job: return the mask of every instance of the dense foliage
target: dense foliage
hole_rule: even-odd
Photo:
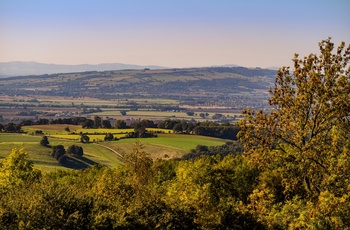
[[[245,110],[246,117],[241,123],[241,129],[240,136],[246,148],[246,153],[252,162],[264,170],[262,179],[266,181],[256,188],[251,196],[251,207],[260,221],[272,228],[290,228],[343,229],[350,226],[350,99],[350,46],[345,49],[345,44],[341,43],[334,53],[334,45],[329,38],[319,44],[321,53],[319,56],[312,54],[300,60],[297,54],[294,59],[294,71],[290,75],[289,68],[285,67],[279,70],[274,89],[270,89],[271,97],[268,103],[275,108],[268,112]]]
[[[0,169],[0,225],[7,229],[103,229],[182,229],[213,228],[218,229],[230,224],[245,228],[259,225],[252,215],[243,207],[257,182],[258,170],[248,165],[240,155],[229,154],[225,157],[217,156],[205,156],[192,161],[164,160],[153,161],[143,150],[140,144],[136,142],[134,151],[125,157],[125,164],[113,169],[97,165],[83,171],[60,171],[49,173],[45,173],[35,170],[30,162],[26,161],[23,149],[13,151],[3,163]],[[250,181],[245,180],[250,177]]]
[[[243,145],[231,142],[219,147],[199,146],[181,159],[161,160],[152,160],[137,141],[132,152],[124,157],[124,164],[112,169],[99,165],[80,171],[59,171],[47,173],[36,170],[27,159],[24,149],[14,149],[10,155],[0,163],[0,226],[6,229],[350,229],[350,64],[350,45],[347,49],[342,42],[334,54],[334,44],[329,39],[320,43],[321,54],[317,56],[312,54],[302,60],[296,56],[294,60],[294,72],[290,74],[289,69],[284,67],[278,71],[275,87],[270,90],[271,96],[269,103],[275,108],[269,112],[245,110],[246,117],[241,121],[239,137]],[[54,146],[52,155],[59,156],[64,149],[59,146]]]

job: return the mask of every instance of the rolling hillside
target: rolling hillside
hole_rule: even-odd
[[[54,74],[48,75],[15,77],[0,79],[0,90],[2,94],[11,96],[16,95],[36,97],[45,96],[86,97],[104,100],[111,100],[137,98],[159,98],[176,100],[180,101],[180,105],[201,106],[228,106],[238,108],[247,107],[257,107],[262,106],[267,96],[267,91],[272,85],[276,74],[276,70],[271,70],[258,68],[252,69],[241,67],[211,67],[209,68],[169,69],[153,70],[148,69],[140,70],[133,70],[95,71],[65,74]]]

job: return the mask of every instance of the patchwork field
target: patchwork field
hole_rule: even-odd
[[[134,131],[131,129],[83,129],[79,126],[75,126],[69,125],[70,130],[74,131],[78,134],[71,134],[64,130],[67,125],[38,125],[34,126],[26,126],[22,128],[29,134],[12,134],[0,133],[0,159],[6,157],[10,153],[13,148],[19,148],[23,147],[28,154],[30,159],[34,162],[35,167],[40,168],[46,171],[52,171],[60,169],[74,168],[79,169],[85,168],[95,164],[102,164],[110,167],[114,167],[122,163],[122,159],[118,154],[124,155],[132,152],[137,141],[141,143],[145,152],[149,153],[152,158],[161,158],[165,159],[178,158],[187,153],[198,145],[215,146],[222,145],[227,141],[223,139],[193,135],[175,134],[168,130],[162,130],[164,133],[155,138],[143,138],[139,139],[133,138],[122,139],[115,141],[103,141],[105,133],[113,133],[114,136],[119,138],[126,135],[124,133]],[[63,145],[66,149],[73,144],[83,147],[84,153],[82,158],[69,157],[69,164],[64,167],[58,164],[57,160],[50,156],[52,149],[40,145],[41,135],[32,135],[37,130],[42,130],[43,134],[47,135],[51,146],[59,145]],[[85,144],[79,142],[79,132],[87,133],[92,143]],[[160,131],[160,129],[151,129],[154,131]],[[111,150],[117,151],[117,154]]]

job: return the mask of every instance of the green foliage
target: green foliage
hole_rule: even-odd
[[[180,161],[176,170],[176,176],[167,188],[166,198],[169,203],[174,207],[179,207],[180,209],[187,210],[195,209],[197,213],[195,221],[205,228],[216,229],[222,225],[223,221],[227,221],[230,215],[250,216],[239,208],[241,202],[247,202],[247,198],[257,183],[257,169],[247,165],[241,156],[228,155],[222,158],[220,156],[212,157],[203,157],[190,161]],[[240,223],[234,223],[235,225],[243,227]]]
[[[87,119],[87,120],[83,122],[82,127],[83,128],[94,128],[94,121],[90,119]]]
[[[102,124],[101,122],[102,128],[112,128],[112,126],[109,120],[102,120]]]
[[[81,134],[80,137],[80,142],[85,143],[89,143],[90,139],[88,135],[84,134]]]
[[[66,151],[63,145],[55,145],[57,146],[53,146],[52,149],[51,156],[55,158],[57,160],[61,157],[66,153]]]
[[[6,188],[10,186],[14,186],[29,181],[35,180],[40,178],[41,172],[33,168],[33,162],[27,161],[27,154],[22,147],[21,149],[13,149],[9,156],[2,161],[0,166],[0,188]]]
[[[109,133],[105,135],[104,140],[107,141],[111,141],[115,139],[113,135],[114,134]]]
[[[101,128],[102,126],[102,118],[98,116],[94,116],[94,121],[93,128]]]
[[[17,132],[21,132],[21,125],[12,123],[9,123],[5,125],[3,131],[4,129],[4,132],[12,133]]]
[[[83,153],[83,148],[80,146],[74,145],[72,145],[67,148],[67,153],[75,156],[79,156],[79,157],[83,156],[84,152]]]
[[[191,150],[190,153],[186,154],[182,156],[182,159],[194,159],[200,157],[204,155],[211,156],[218,154],[225,156],[229,154],[239,154],[243,152],[242,145],[240,142],[236,141],[229,141],[231,142],[227,142],[223,145],[217,146],[210,146],[210,147],[203,145],[197,145],[196,148]]]
[[[91,221],[90,213],[92,212],[93,204],[92,199],[78,193],[74,187],[68,186],[64,186],[57,184],[57,181],[50,181],[45,179],[40,184],[36,184],[26,189],[20,188],[14,189],[7,193],[7,194],[0,198],[0,225],[5,229],[87,229]],[[11,202],[6,202],[6,200],[11,200]]]
[[[127,128],[127,126],[125,122],[126,121],[121,120],[117,120],[115,124],[115,128],[119,129],[123,129]]]
[[[294,229],[329,229],[344,228],[349,222],[347,215],[350,206],[342,204],[348,199],[350,184],[350,151],[350,119],[350,69],[349,65],[350,57],[350,45],[346,48],[342,42],[336,50],[330,38],[319,43],[320,55],[311,54],[300,60],[296,54],[294,60],[294,70],[291,75],[288,67],[283,67],[278,72],[274,88],[270,90],[271,96],[269,104],[275,108],[268,113],[260,111],[245,110],[246,118],[242,120],[240,138],[244,145],[251,162],[264,170],[260,177],[259,185],[250,196],[252,211],[265,224],[271,228]]]
[[[145,151],[143,151],[143,147],[141,143],[137,141],[134,146],[133,152],[124,156],[125,163],[125,167],[129,176],[129,182],[132,186],[134,190],[136,195],[135,200],[136,202],[141,203],[142,199],[146,199],[146,197],[152,195],[148,192],[150,192],[150,187],[152,183],[153,175],[153,171],[152,167],[153,161]]]

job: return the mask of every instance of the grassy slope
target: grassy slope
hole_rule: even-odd
[[[151,158],[174,158],[179,157],[193,149],[198,145],[216,146],[224,144],[226,140],[215,138],[193,135],[175,134],[171,133],[159,134],[157,138],[148,138],[138,139],[132,138],[100,143],[113,149],[122,154],[124,154],[132,152],[134,145],[139,140],[144,147],[144,151],[150,154]],[[81,159],[73,159],[71,166],[73,168],[82,168],[97,163],[113,167],[121,163],[121,159],[114,153],[105,148],[92,143],[88,144],[83,144],[78,142],[79,135],[69,135],[64,129],[68,125],[39,125],[23,127],[29,134],[37,130],[42,130],[49,138],[50,145],[63,145],[66,149],[71,145],[75,144],[83,147],[85,156]],[[36,167],[49,171],[65,168],[63,166],[59,166],[56,160],[50,156],[51,149],[40,145],[41,136],[37,136],[21,134],[8,134],[0,133],[0,159],[5,157],[10,153],[13,148],[19,148],[23,146],[25,151],[29,153],[29,159],[33,161]],[[90,140],[98,139],[103,140],[104,134],[101,135],[93,134],[98,132],[103,133],[116,133],[115,136],[119,137],[124,136],[126,131],[132,131],[132,129],[128,130],[108,129],[82,129],[78,126],[69,125],[70,129],[89,133]],[[159,129],[153,129],[154,131]]]
[[[65,167],[58,165],[57,160],[50,156],[51,150],[50,148],[44,147],[39,144],[41,137],[39,136],[34,136],[19,134],[0,134],[0,159],[6,157],[10,153],[13,148],[19,148],[24,147],[25,151],[29,154],[29,159],[33,161],[35,166],[42,169],[46,171],[50,171],[58,169],[64,169]],[[92,144],[82,144],[75,141],[62,139],[49,138],[50,145],[64,145],[66,150],[70,145],[76,144],[83,147],[84,151],[84,157],[81,159],[73,159],[76,163],[80,163],[77,161],[83,161],[78,165],[75,166],[79,168],[83,168],[97,163],[106,165],[110,167],[113,167],[121,163],[121,161],[115,154],[108,150],[100,146]],[[74,165],[71,167],[75,167]]]
[[[188,153],[198,145],[214,146],[223,145],[227,140],[216,138],[200,136],[195,135],[173,134],[159,134],[158,138],[128,139],[123,139],[118,141],[110,142],[104,142],[104,144],[122,153],[130,153],[133,149],[134,143],[138,140],[142,143],[145,148],[144,150],[150,154],[152,158],[163,158],[165,154],[170,158],[179,157],[186,153]]]

